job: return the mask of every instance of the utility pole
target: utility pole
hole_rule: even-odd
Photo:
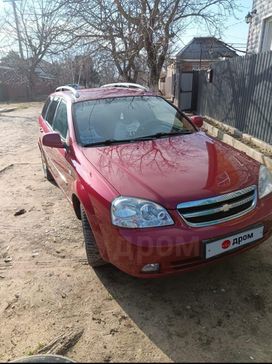
[[[15,1],[18,1],[16,0],[3,0],[3,2],[8,2],[12,3],[12,4],[14,15],[16,26],[17,35],[19,47],[19,50],[21,59],[24,59],[24,57],[22,45],[20,32],[19,25],[18,17],[17,12],[16,5]]]

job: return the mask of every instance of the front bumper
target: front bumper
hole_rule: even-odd
[[[147,278],[151,278],[192,270],[222,259],[227,256],[231,256],[248,250],[258,245],[269,238],[272,234],[272,195],[259,201],[255,209],[243,217],[217,225],[200,228],[195,228],[187,226],[180,216],[177,211],[171,211],[171,215],[176,225],[161,228],[139,229],[127,229],[114,227],[110,224],[104,225],[103,230],[103,239],[106,246],[107,254],[107,260],[124,272],[137,277]],[[258,225],[264,225],[264,236],[262,239],[224,254],[208,260],[204,258],[203,249],[203,242],[212,239],[220,239],[253,228]],[[160,263],[160,271],[156,273],[143,273],[142,269],[144,265],[153,263]]]

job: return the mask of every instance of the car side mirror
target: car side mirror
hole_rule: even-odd
[[[191,120],[195,127],[196,126],[197,128],[201,128],[203,125],[203,117],[198,115],[193,115],[192,117],[191,115]]]
[[[53,148],[65,148],[65,144],[61,139],[61,137],[59,133],[55,132],[51,132],[46,134],[42,137],[42,143],[45,147],[46,146]]]

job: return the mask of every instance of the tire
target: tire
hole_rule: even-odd
[[[41,155],[42,167],[45,180],[46,179],[50,182],[54,182],[54,179],[51,173],[48,168],[46,160],[43,152],[41,150]]]
[[[107,264],[102,258],[99,252],[98,248],[96,244],[95,238],[92,231],[86,214],[83,208],[82,207],[80,208],[81,214],[81,218],[83,231],[85,247],[88,262],[91,267],[96,268],[94,267],[99,267]]]

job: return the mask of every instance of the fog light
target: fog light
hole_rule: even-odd
[[[143,267],[142,270],[143,273],[147,273],[158,272],[160,269],[160,264],[158,263],[151,263],[153,264],[148,264]]]

